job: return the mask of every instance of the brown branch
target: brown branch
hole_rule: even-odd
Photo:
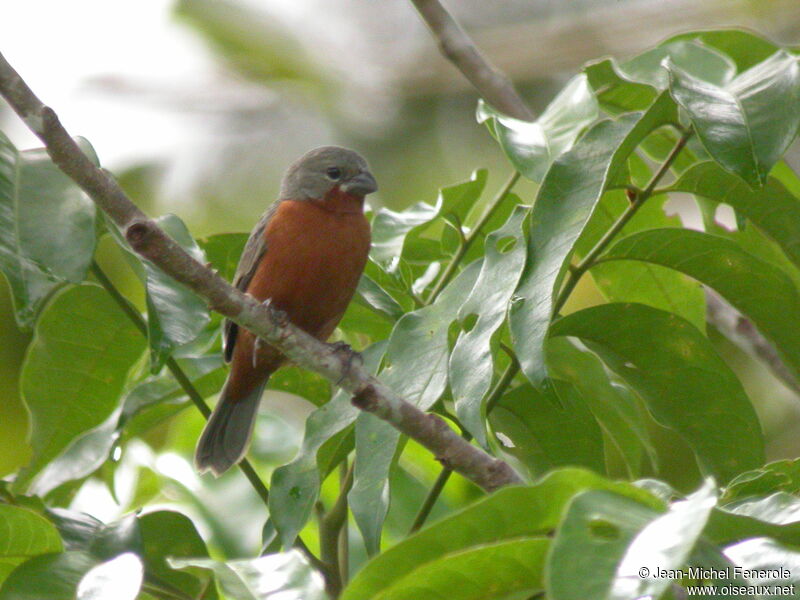
[[[278,348],[296,364],[322,375],[354,395],[354,403],[377,415],[422,444],[455,470],[485,489],[490,491],[507,484],[520,483],[521,479],[510,466],[466,442],[456,433],[398,396],[349,357],[312,337],[254,299],[231,286],[218,275],[195,260],[140,210],[132,202],[109,173],[96,167],[81,150],[60,123],[55,112],[40,101],[0,53],[0,93],[34,133],[41,139],[55,164],[84,190],[124,233],[131,247],[139,254],[205,299],[209,307],[256,334]]]
[[[496,109],[512,117],[527,121],[534,121],[534,115],[515,89],[510,79],[487,59],[468,35],[446,10],[438,0],[411,0],[433,34],[443,55],[453,63],[472,84],[483,98]]]
[[[800,394],[800,383],[792,371],[786,365],[774,347],[758,330],[753,323],[728,304],[718,294],[706,287],[707,313],[707,321],[712,325],[726,338],[745,352],[761,360],[784,385],[795,393]]]

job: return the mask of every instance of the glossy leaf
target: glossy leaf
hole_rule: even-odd
[[[704,534],[705,538],[717,545],[722,545],[740,542],[751,538],[764,536],[789,545],[797,545],[800,541],[800,521],[794,520],[784,523],[776,523],[760,518],[762,510],[771,511],[773,500],[767,497],[763,502],[752,503],[745,506],[742,512],[732,512],[736,509],[735,505],[716,508],[712,512]]]
[[[511,305],[510,326],[513,344],[523,371],[535,386],[541,385],[547,374],[544,358],[544,345],[554,306],[554,297],[563,272],[578,240],[604,190],[606,182],[613,179],[618,169],[623,167],[628,156],[648,133],[659,126],[674,119],[675,107],[667,96],[663,94],[644,115],[626,115],[615,121],[602,121],[585,134],[572,149],[560,157],[553,165],[542,183],[530,216],[530,229],[527,262]]]
[[[533,486],[516,486],[504,488],[464,509],[428,526],[374,558],[358,573],[342,595],[342,600],[357,600],[374,597],[381,591],[413,572],[443,556],[488,544],[543,535],[556,527],[567,504],[574,495],[585,489],[600,489],[613,490],[635,499],[656,510],[661,509],[661,503],[645,491],[626,483],[612,482],[590,471],[572,468],[566,468],[551,472]]]
[[[717,501],[717,493],[713,479],[708,479],[700,489],[683,500],[672,504],[666,514],[660,516],[647,524],[630,543],[618,567],[611,592],[608,596],[609,600],[622,600],[646,596],[659,597],[671,583],[672,579],[665,577],[641,577],[641,567],[651,565],[668,571],[681,569],[693,550]]]
[[[754,496],[761,496],[778,491],[782,491],[790,493],[800,493],[800,459],[793,460],[781,460],[769,463],[758,469],[740,474],[729,483],[723,494],[723,502]]]
[[[780,246],[787,256],[795,265],[800,266],[800,240],[797,234],[800,229],[800,200],[794,196],[776,179],[770,178],[763,188],[753,190],[736,177],[728,173],[713,162],[704,162],[693,167],[684,173],[668,190],[678,192],[685,192],[698,195],[718,203],[726,203],[744,215]]]
[[[740,311],[749,317],[762,333],[774,342],[796,372],[800,374],[800,321],[783,318],[787,314],[800,314],[800,296],[792,281],[780,269],[747,253],[734,241],[696,231],[683,229],[655,229],[634,234],[620,240],[602,256],[602,260],[630,259],[655,263],[680,271],[714,289]]]
[[[94,567],[83,576],[77,587],[77,600],[135,600],[139,594],[144,574],[144,567],[139,557],[132,553],[124,553],[112,559]]]
[[[605,297],[612,302],[636,302],[671,312],[685,318],[701,331],[705,331],[706,319],[705,295],[699,284],[670,269],[650,263],[627,261],[614,261],[597,264],[588,272]],[[576,255],[585,256],[630,204],[622,190],[604,194],[576,246]],[[681,227],[680,218],[665,216],[664,205],[667,199],[666,195],[649,199],[617,236],[624,236],[643,230],[664,227]]]
[[[217,272],[227,281],[232,282],[243,250],[249,236],[245,233],[224,233],[197,240],[199,246],[204,254],[206,259]]]
[[[590,489],[580,493],[570,502],[552,542],[546,568],[546,586],[549,598],[556,600],[584,600],[588,598],[606,598],[612,587],[617,568],[634,536],[662,512],[628,497],[602,489]]]
[[[7,574],[16,566],[31,557],[43,554],[58,552],[62,551],[62,542],[57,530],[46,518],[31,510],[22,507],[0,504],[0,584],[4,580]]]
[[[653,102],[658,94],[655,88],[647,84],[634,81],[622,73],[618,63],[613,59],[603,59],[598,61],[587,64],[583,70],[588,79],[602,108],[607,112],[613,115],[634,111],[646,110]]]
[[[176,511],[161,510],[138,516],[138,522],[142,538],[142,555],[148,575],[157,577],[161,581],[196,598],[209,585],[207,573],[199,569],[186,569],[182,572],[172,569],[167,562],[167,558],[196,558],[209,556],[204,542],[190,518]]]
[[[800,123],[800,66],[797,58],[781,50],[768,59],[749,69],[724,86],[714,85],[698,79],[672,63],[668,63],[671,92],[678,103],[687,111],[697,133],[711,156],[727,170],[740,176],[752,187],[764,185],[771,168],[781,157],[797,134]]]
[[[302,445],[296,457],[289,463],[276,469],[272,474],[269,504],[270,514],[274,525],[281,537],[284,547],[291,547],[298,534],[310,517],[315,503],[319,496],[321,481],[320,466],[318,462],[319,453],[325,445],[350,427],[359,414],[359,410],[352,406],[350,395],[339,391],[332,400],[316,409],[306,420],[305,431]],[[365,367],[374,373],[378,370],[387,343],[383,342],[372,346],[363,353]]]
[[[409,246],[406,241],[415,239],[433,223],[438,217],[448,215],[457,215],[462,222],[468,211],[477,200],[485,188],[487,177],[486,171],[482,170],[474,172],[468,181],[441,189],[434,206],[422,201],[398,213],[382,207],[372,220],[372,245],[370,256],[379,266],[393,273],[398,267],[398,260],[406,254]]]
[[[694,451],[703,470],[726,482],[742,471],[760,466],[764,460],[764,443],[758,419],[740,383],[706,338],[687,322],[674,315],[639,304],[608,304],[583,310],[565,317],[554,324],[551,335],[577,337],[591,344],[608,366],[626,380],[642,396],[656,421],[680,434]]]
[[[421,566],[372,598],[376,600],[416,600],[422,598],[446,598],[454,600],[480,600],[503,599],[512,594],[533,594],[543,589],[543,569],[545,556],[550,542],[545,538],[531,538],[478,546],[456,553],[447,555]]]
[[[795,523],[800,523],[800,500],[795,495],[780,491],[764,497],[743,500],[725,508],[735,514],[749,516],[770,523],[778,525],[785,525]]]
[[[268,555],[253,559],[242,559],[223,562],[210,559],[170,559],[169,563],[176,568],[197,567],[214,571],[224,595],[239,600],[267,600],[271,599],[326,600],[323,577],[311,568],[306,558],[297,549],[286,553]]]
[[[697,40],[710,47],[715,48],[723,53],[734,61],[739,71],[743,71],[766,59],[780,49],[769,41],[755,34],[745,30],[729,29],[713,29],[704,31],[696,31],[680,34],[670,39],[667,43],[677,40]]]
[[[96,558],[87,552],[81,551],[68,551],[63,553],[47,554],[35,557],[23,563],[12,572],[0,587],[0,600],[39,600],[45,598],[49,600],[75,600],[78,585],[84,575],[92,569],[98,562]]]
[[[473,287],[481,268],[481,261],[476,261],[465,268],[444,290],[434,303],[404,315],[397,323],[388,342],[380,378],[390,389],[422,410],[428,410],[444,392],[447,384],[449,352],[448,329],[457,316],[463,300]],[[368,413],[361,413],[356,420],[356,448],[354,482],[348,497],[353,515],[370,551],[377,551],[380,540],[380,532],[388,507],[388,476],[400,435],[398,431],[386,422]]]
[[[586,76],[582,74],[573,78],[553,100],[539,118],[533,122],[522,121],[503,115],[481,100],[478,106],[477,117],[479,122],[486,122],[497,139],[510,161],[521,174],[530,179],[537,182],[541,181],[552,162],[571,147],[582,131],[598,117],[598,105]]]
[[[0,267],[9,283],[13,297],[17,322],[22,327],[31,327],[46,299],[58,285],[66,281],[77,284],[83,280],[93,256],[95,245],[95,208],[93,202],[53,164],[43,149],[19,152],[4,135],[0,132]],[[93,149],[83,140],[78,140],[85,152],[95,159]]]
[[[518,458],[528,469],[532,476],[538,476],[555,467],[564,466],[583,466],[600,473],[605,471],[602,431],[590,410],[586,399],[572,384],[554,379],[548,379],[540,392],[528,384],[519,386],[503,396],[490,415],[490,421],[506,452]]]
[[[156,374],[176,348],[192,341],[197,337],[208,323],[210,319],[205,301],[193,292],[164,273],[150,262],[145,262],[148,317],[148,334],[151,351],[151,372]],[[157,224],[201,264],[206,262],[204,254],[180,219],[174,215],[166,215],[156,220]]]
[[[119,439],[118,425],[122,407],[117,407],[104,422],[99,425],[81,433],[72,440],[64,451],[46,465],[38,475],[30,488],[30,492],[39,496],[43,496],[66,482],[78,480],[89,475],[101,467],[108,457],[110,452]]]
[[[31,416],[31,444],[33,448],[33,458],[14,484],[22,490],[40,470],[63,451],[77,437],[104,422],[118,407],[128,372],[144,350],[145,342],[141,334],[104,290],[94,285],[84,285],[64,291],[49,305],[37,324],[36,334],[27,354],[21,377],[21,391]]]
[[[526,207],[517,206],[509,219],[504,225],[487,236],[485,244],[485,256],[481,270],[475,285],[458,311],[458,318],[462,325],[462,330],[453,348],[449,362],[449,379],[457,415],[460,421],[482,446],[486,446],[484,399],[489,390],[494,374],[494,361],[491,345],[492,338],[505,319],[509,301],[513,293],[525,262],[526,248],[521,225],[526,213]],[[463,325],[471,319],[475,319],[468,331]]]
[[[666,59],[696,79],[720,86],[727,84],[735,75],[736,67],[733,61],[726,55],[697,41],[685,41],[681,40],[662,44],[622,63],[619,68],[620,72],[629,79],[647,84],[659,90],[666,89],[669,85],[669,75],[662,63]]]
[[[782,597],[790,597],[797,598],[800,587],[800,554],[797,550],[785,547],[769,539],[763,538],[754,538],[729,547],[725,549],[725,555],[737,565],[753,576],[748,577],[748,584],[756,586],[770,586],[774,595],[764,596],[770,599]]]
[[[635,477],[640,474],[644,455],[648,457],[651,464],[656,465],[655,449],[648,432],[640,408],[641,401],[627,388],[610,380],[601,361],[591,352],[580,349],[565,338],[553,338],[548,341],[547,354],[548,365],[554,377],[569,381],[578,391],[584,399],[592,413],[617,449],[625,462],[631,477]]]

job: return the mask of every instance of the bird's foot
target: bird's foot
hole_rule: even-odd
[[[289,319],[288,315],[286,311],[280,309],[273,305],[271,299],[268,298],[262,302],[262,306],[266,308],[270,315],[274,323],[280,326],[284,326],[289,323]]]
[[[337,385],[348,376],[355,362],[358,361],[360,367],[364,363],[362,355],[352,349],[350,345],[342,341],[338,341],[330,345],[333,352],[341,356],[345,366],[343,373],[339,380],[335,383]]]
[[[284,311],[274,306],[269,298],[260,303],[267,310],[273,322],[274,323],[279,326],[286,326],[289,322],[288,314]],[[266,341],[259,337],[256,337],[252,355],[252,362],[253,368],[256,368],[260,352],[264,347],[268,345]]]

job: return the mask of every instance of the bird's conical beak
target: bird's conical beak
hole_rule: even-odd
[[[342,184],[341,188],[345,193],[361,196],[365,196],[378,190],[377,181],[369,171],[363,171]]]

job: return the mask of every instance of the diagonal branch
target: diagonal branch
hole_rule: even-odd
[[[438,0],[411,0],[423,18],[437,41],[442,54],[453,63],[472,84],[483,98],[496,109],[512,117],[527,121],[534,121],[534,115],[515,89],[510,79],[501,71],[492,65],[469,36],[446,10]]]
[[[521,482],[520,476],[506,463],[492,457],[464,440],[437,417],[423,412],[397,395],[349,357],[312,337],[254,299],[231,286],[218,275],[194,259],[139,209],[128,197],[109,173],[94,166],[61,125],[55,112],[40,101],[0,53],[0,93],[27,125],[42,141],[55,164],[84,190],[124,233],[131,247],[140,255],[205,299],[210,308],[229,318],[272,344],[298,365],[321,374],[354,395],[355,405],[380,417],[433,452],[438,459],[485,489],[490,491],[505,485]]]

